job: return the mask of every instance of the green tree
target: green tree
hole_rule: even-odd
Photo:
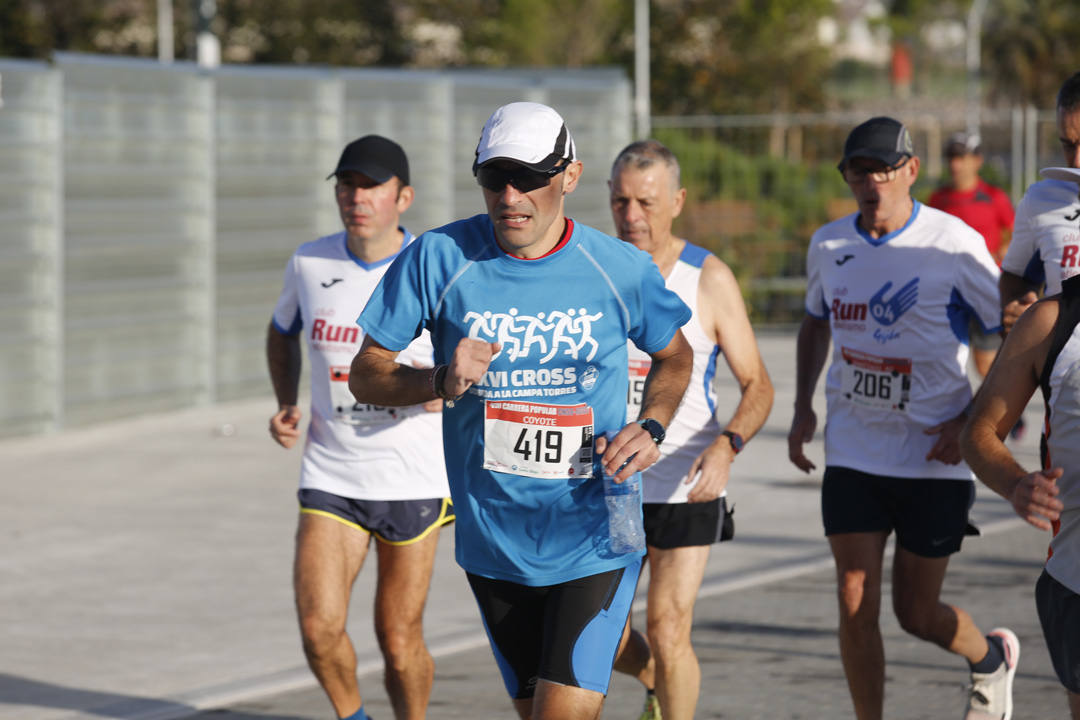
[[[546,67],[576,67],[632,61],[633,3],[626,0],[487,0],[414,0],[410,13],[412,22],[424,20],[439,22],[456,28],[460,34],[463,50],[457,64],[487,66]]]
[[[999,0],[989,4],[982,42],[982,60],[983,76],[987,78],[990,97],[1002,101],[1030,103],[1042,109],[1054,106],[1057,91],[1064,80],[1080,69],[1080,45],[1076,41],[1076,32],[1080,25],[1080,3],[1055,0]]]
[[[124,35],[130,44],[127,50],[137,49],[138,43],[131,40],[135,35],[122,33],[140,13],[142,0],[106,3],[95,0],[9,0],[0,4],[0,56],[45,59],[55,51],[100,52],[100,41],[103,35],[109,36]]]
[[[655,112],[670,114],[701,113],[749,113],[788,112],[820,109],[824,104],[823,82],[830,64],[829,52],[817,40],[818,20],[835,10],[833,0],[671,0],[654,3],[651,15],[652,93]]]

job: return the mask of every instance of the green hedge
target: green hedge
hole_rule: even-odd
[[[739,280],[755,322],[797,322],[802,316],[802,297],[798,284],[775,282],[777,278],[800,278],[805,276],[805,251],[812,233],[829,220],[829,204],[850,199],[850,192],[833,162],[797,163],[763,154],[752,154],[700,131],[677,129],[657,130],[656,136],[679,157],[683,184],[688,190],[687,208],[675,230],[691,234],[694,242],[709,248],[731,266]],[[719,204],[734,208],[750,209],[753,219],[752,228],[706,227],[694,221],[697,208]]]

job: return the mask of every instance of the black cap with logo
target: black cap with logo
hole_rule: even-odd
[[[402,148],[395,142],[379,135],[367,135],[351,142],[344,148],[335,170],[326,178],[329,179],[344,171],[352,171],[360,173],[381,184],[397,176],[403,185],[409,185],[409,168],[406,156]]]
[[[892,168],[914,155],[911,135],[903,124],[892,118],[881,116],[872,118],[853,129],[846,139],[843,158],[838,167],[842,170],[852,158],[868,158],[878,160]]]

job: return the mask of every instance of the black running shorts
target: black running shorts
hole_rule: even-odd
[[[681,547],[709,545],[732,538],[734,534],[733,506],[729,512],[725,498],[721,497],[709,502],[693,503],[643,503],[644,526],[647,545],[660,549],[671,549]]]
[[[974,500],[974,482],[967,480],[943,479],[916,479],[874,475],[843,467],[830,466],[825,469],[821,502],[825,535],[858,532],[896,531],[898,545],[917,555],[925,557],[945,557],[959,550],[964,536],[979,532],[968,525],[968,512]]]
[[[1062,685],[1072,693],[1080,693],[1080,596],[1056,580],[1044,570],[1037,582],[1035,595],[1038,614],[1054,669]]]
[[[467,574],[507,691],[513,699],[533,698],[538,679],[606,694],[616,653],[635,593],[642,563],[640,556],[628,567],[549,586],[529,586]]]

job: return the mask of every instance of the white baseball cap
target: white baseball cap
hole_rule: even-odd
[[[576,148],[569,131],[561,116],[552,108],[542,104],[530,102],[515,102],[500,107],[490,116],[484,126],[477,148],[473,171],[490,162],[498,160],[509,160],[538,171],[547,171],[557,165],[560,160],[576,160]]]
[[[1039,172],[1044,178],[1076,183],[1080,183],[1080,169],[1063,167],[1051,167],[1044,168]]]

